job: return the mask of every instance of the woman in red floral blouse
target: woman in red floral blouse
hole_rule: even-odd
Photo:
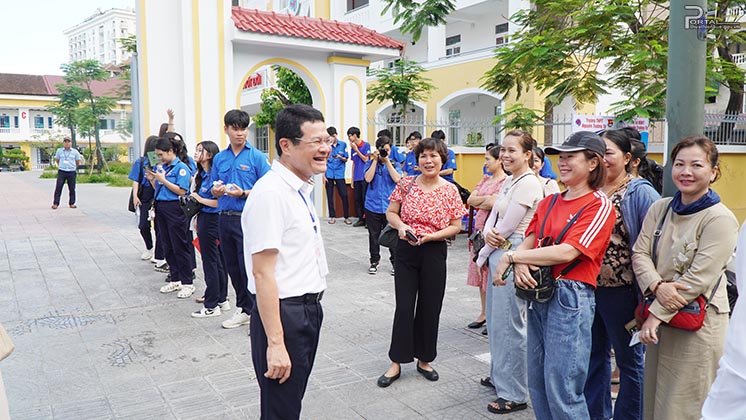
[[[461,218],[466,212],[456,187],[438,175],[448,156],[445,144],[437,139],[428,138],[421,141],[413,151],[418,158],[421,175],[414,177],[407,177],[391,195],[386,215],[388,221],[399,233],[395,274],[396,305],[389,356],[392,362],[390,367],[377,381],[378,386],[387,387],[401,376],[401,363],[408,363],[418,358],[417,371],[430,381],[438,381],[439,375],[430,365],[437,355],[437,338],[439,319],[445,288],[447,247],[445,239],[460,232]]]

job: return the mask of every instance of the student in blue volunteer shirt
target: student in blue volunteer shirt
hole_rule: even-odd
[[[76,208],[76,187],[77,165],[83,163],[83,158],[77,150],[72,148],[72,140],[66,136],[63,140],[63,147],[57,149],[54,159],[55,159],[58,169],[56,184],[53,201],[52,209],[57,209],[59,205],[62,191],[64,184],[67,183],[69,195],[69,208]]]
[[[230,310],[230,305],[227,298],[227,277],[223,268],[221,248],[218,242],[219,219],[218,208],[218,200],[211,192],[212,185],[211,170],[213,160],[220,150],[216,143],[207,140],[197,144],[195,150],[195,160],[198,166],[198,172],[194,181],[194,192],[190,195],[203,205],[197,216],[197,231],[206,286],[202,309],[192,313],[191,317],[200,318],[220,316],[222,310]]]
[[[399,168],[401,168],[405,160],[405,152],[403,152],[401,148],[397,147],[394,143],[394,137],[389,129],[382,129],[377,133],[376,138],[387,137],[391,140],[391,149],[390,154],[388,158]]]
[[[407,146],[409,149],[405,156],[404,161],[402,168],[405,176],[415,175],[419,175],[421,173],[419,169],[418,162],[418,158],[413,151],[417,144],[421,141],[422,137],[421,133],[417,131],[412,131],[407,138]]]
[[[336,215],[334,203],[334,189],[336,187],[342,202],[344,219],[344,223],[349,225],[353,223],[349,218],[349,210],[348,197],[345,179],[345,168],[348,157],[347,146],[345,142],[338,140],[337,135],[337,131],[335,127],[327,127],[327,133],[331,136],[332,142],[331,147],[332,149],[327,162],[327,169],[323,178],[326,189],[329,217],[328,223],[333,225],[336,221]]]
[[[444,162],[442,168],[440,172],[440,176],[449,182],[456,183],[453,175],[457,168],[456,162],[456,158],[455,154],[451,148],[447,148],[448,156],[448,160]],[[441,130],[436,130],[432,132],[431,137],[441,140],[447,146],[445,133]]]
[[[178,298],[187,298],[191,296],[195,289],[193,285],[190,247],[192,247],[191,240],[187,235],[188,229],[188,221],[181,209],[179,198],[187,193],[191,180],[191,172],[188,166],[177,157],[175,151],[176,146],[168,138],[159,138],[156,142],[155,151],[162,163],[154,171],[150,168],[146,169],[146,178],[153,183],[155,190],[155,208],[156,216],[155,220],[158,225],[158,240],[163,242],[163,249],[169,268],[171,281],[160,289],[161,293],[167,293],[178,291]]]
[[[223,328],[236,328],[249,323],[249,317],[254,305],[247,288],[247,277],[243,247],[243,234],[241,226],[241,215],[247,198],[257,180],[270,170],[270,165],[265,155],[246,141],[250,119],[249,115],[241,110],[235,109],[227,112],[224,117],[224,130],[229,139],[230,145],[214,157],[210,177],[213,181],[212,194],[218,198],[219,224],[219,235],[223,256],[223,266],[229,276],[236,295],[236,310],[233,316],[222,323]]]
[[[368,162],[370,153],[370,144],[364,141],[360,137],[360,129],[356,127],[350,127],[347,131],[347,135],[350,142],[351,150],[351,157],[353,164],[353,182],[352,186],[354,193],[354,198],[356,210],[359,219],[353,226],[358,227],[367,225],[364,219],[364,205],[367,188],[367,184],[364,179],[365,165]]]
[[[401,179],[401,174],[398,166],[390,159],[391,147],[391,140],[387,137],[379,137],[376,141],[376,150],[371,153],[369,160],[366,164],[365,179],[369,184],[365,202],[365,211],[369,240],[370,265],[368,274],[377,274],[380,259],[380,246],[378,240],[381,232],[387,223],[386,210],[389,205],[389,197],[398,183]],[[395,274],[393,269],[396,256],[396,248],[390,248],[391,275]]]
[[[154,245],[149,214],[153,205],[154,197],[154,189],[148,180],[145,176],[145,169],[149,164],[147,152],[154,152],[156,142],[159,138],[153,135],[146,138],[142,157],[137,158],[133,164],[128,177],[132,182],[132,188],[133,204],[139,209],[138,228],[145,245],[146,249],[141,255],[141,260],[151,260],[154,256],[153,249]],[[159,255],[161,260],[163,255]]]

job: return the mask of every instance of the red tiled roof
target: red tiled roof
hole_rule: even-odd
[[[32,95],[53,96],[57,96],[59,93],[55,86],[57,84],[65,84],[64,77],[56,75],[38,75],[16,74],[0,73],[0,94]],[[117,96],[116,90],[125,82],[120,79],[112,78],[105,81],[96,81],[92,82],[91,87],[95,96]]]
[[[232,7],[232,18],[237,28],[243,31],[335,42],[396,49],[403,50],[405,44],[392,38],[357,24],[336,21],[317,18],[300,17],[287,14],[280,14],[252,9],[246,9],[238,7]]]
[[[116,78],[111,78],[104,81],[93,81],[91,84],[91,88],[95,96],[107,96],[116,97],[118,96],[116,91],[124,82],[123,80]],[[59,93],[55,86],[57,84],[65,84],[64,76],[48,75],[43,76],[48,89],[51,95],[58,95]]]
[[[50,95],[44,80],[44,76],[35,75],[19,74],[0,73],[0,94],[36,95]]]

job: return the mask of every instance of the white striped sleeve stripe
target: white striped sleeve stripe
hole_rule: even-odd
[[[579,240],[580,245],[589,248],[591,244],[604,225],[613,207],[611,201],[603,194],[597,191],[593,194],[601,200],[601,205],[590,224]]]

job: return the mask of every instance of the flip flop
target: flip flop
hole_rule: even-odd
[[[527,403],[520,403],[513,401],[506,400],[502,398],[498,398],[488,405],[488,411],[492,413],[499,414],[509,413],[511,412],[523,410],[527,408]]]
[[[331,218],[328,220],[328,224],[334,224],[336,223],[336,219]]]

